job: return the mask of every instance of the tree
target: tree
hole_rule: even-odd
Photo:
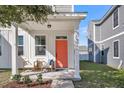
[[[22,6],[16,5],[3,5],[5,6],[0,6],[0,25],[5,26],[11,26],[12,23],[16,23],[19,24],[23,22],[29,21],[33,21],[43,23],[47,21],[47,19],[48,15],[53,14],[52,8],[51,6],[41,5],[40,6],[36,5],[28,5],[24,6],[20,5]]]

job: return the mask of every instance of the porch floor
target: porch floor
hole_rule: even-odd
[[[75,70],[62,70],[60,71],[48,72],[44,73],[39,71],[40,72],[27,71],[26,73],[26,71],[21,73],[22,76],[29,75],[29,76],[32,80],[36,80],[37,78],[37,74],[42,73],[43,80],[44,79],[53,79],[51,80],[58,79],[74,79],[74,76]]]

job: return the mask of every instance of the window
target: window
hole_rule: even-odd
[[[119,21],[118,18],[118,10],[117,8],[114,12],[113,17],[113,26],[114,28],[117,27],[119,22],[117,21]]]
[[[0,32],[0,57],[2,55],[2,51],[1,40],[1,30]]]
[[[119,41],[115,41],[114,44],[114,57],[119,57]]]
[[[24,55],[23,54],[23,48],[24,50],[23,46],[24,48],[23,40],[23,36],[18,36],[18,56]]]
[[[45,36],[35,36],[35,53],[36,57],[38,55],[46,55],[46,43]]]
[[[56,39],[67,39],[67,36],[56,36]]]

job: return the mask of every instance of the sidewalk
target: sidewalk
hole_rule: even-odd
[[[72,80],[53,80],[53,81],[51,85],[52,88],[74,88],[74,86]]]

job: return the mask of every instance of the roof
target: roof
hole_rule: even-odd
[[[114,11],[116,9],[121,6],[119,5],[113,5],[107,12],[103,17],[101,20],[92,20],[93,23],[94,21],[96,25],[99,25],[103,23]]]
[[[85,18],[86,18],[87,14],[87,12],[58,12],[60,13],[56,13],[53,15],[49,15],[48,18],[49,20],[53,20],[62,19],[63,20],[64,19],[68,20],[69,19],[76,19],[81,20]]]

